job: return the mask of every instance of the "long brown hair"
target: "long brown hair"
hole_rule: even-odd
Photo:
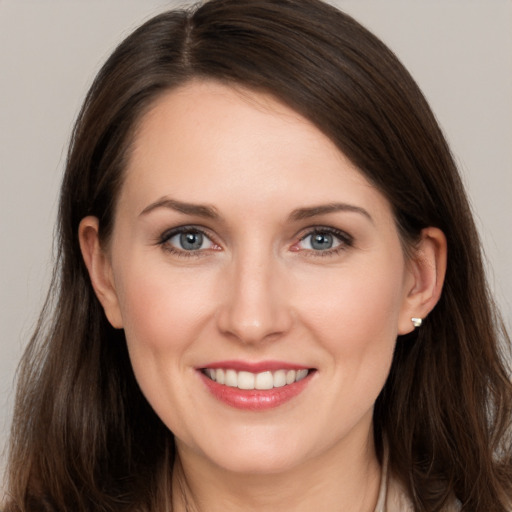
[[[511,415],[512,389],[505,361],[511,343],[496,311],[485,280],[479,241],[463,187],[444,137],[416,83],[387,47],[350,17],[318,0],[212,0],[193,10],[170,11],[151,19],[126,39],[106,62],[90,89],[74,129],[60,199],[57,265],[50,294],[37,328],[21,363],[11,444],[7,511],[159,511],[169,499],[167,485],[174,458],[173,437],[143,398],[131,370],[123,332],[111,328],[93,291],[78,247],[78,225],[83,216],[94,215],[100,219],[100,235],[105,242],[111,233],[113,214],[138,121],[161,94],[194,78],[211,79],[270,93],[316,124],[389,200],[405,247],[412,246],[422,228],[436,225],[448,239],[449,262],[442,297],[422,328],[398,340],[390,375],[374,408],[375,443],[380,457],[384,437],[390,447],[390,468],[408,489],[416,511],[439,511],[449,495],[456,495],[466,510],[505,511],[510,504],[512,481]]]

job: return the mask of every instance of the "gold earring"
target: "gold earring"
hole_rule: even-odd
[[[423,320],[422,318],[412,317],[411,320],[415,328],[417,328],[421,326],[423,322]]]

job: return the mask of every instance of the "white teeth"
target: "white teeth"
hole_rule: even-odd
[[[255,383],[255,389],[263,390],[268,389],[272,389],[274,386],[273,377],[272,372],[268,371],[260,373],[259,372],[256,376]]]
[[[251,372],[243,371],[238,372],[232,369],[216,369],[206,368],[203,373],[212,380],[224,385],[245,390],[268,390],[274,388],[282,387],[304,379],[309,373],[308,369],[292,370],[265,371],[256,374]]]
[[[302,369],[297,371],[296,382],[297,382],[303,379],[307,376],[308,372],[308,370]]]
[[[295,382],[296,375],[296,371],[294,370],[288,370],[286,374],[286,384],[290,384],[294,382]]]
[[[232,387],[237,387],[237,373],[235,370],[229,369],[225,371],[225,385]]]
[[[241,389],[245,389],[247,390],[254,389],[255,385],[255,375],[252,373],[244,371],[239,371],[238,376],[237,387]]]
[[[279,370],[274,373],[274,384],[273,382],[274,387],[282,387],[286,385],[286,371],[284,370]]]

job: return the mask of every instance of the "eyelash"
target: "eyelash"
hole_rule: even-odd
[[[352,236],[345,232],[331,227],[321,226],[315,226],[308,229],[307,233],[300,237],[298,241],[291,246],[293,247],[312,236],[329,234],[336,238],[339,242],[338,246],[324,250],[320,250],[306,249],[308,256],[317,257],[323,257],[334,256],[346,250],[354,245],[354,240]],[[181,226],[164,232],[159,238],[157,242],[165,251],[183,258],[198,257],[204,256],[207,249],[190,250],[180,249],[174,247],[168,243],[174,236],[188,233],[195,234],[200,234],[216,246],[219,246],[204,229],[196,226]],[[300,248],[293,251],[299,252]]]
[[[183,258],[198,257],[204,256],[205,249],[193,250],[177,249],[179,248],[174,247],[168,243],[172,238],[178,235],[190,233],[191,234],[200,234],[212,243],[217,246],[216,242],[212,238],[204,229],[196,226],[181,226],[164,232],[160,237],[157,243],[159,245],[167,252]]]
[[[333,248],[322,250],[308,250],[308,256],[317,257],[324,257],[335,256],[346,250],[354,245],[354,240],[352,236],[345,232],[332,227],[320,226],[309,228],[308,232],[299,239],[294,245],[305,240],[306,239],[315,235],[323,235],[328,234],[338,239],[339,245]]]

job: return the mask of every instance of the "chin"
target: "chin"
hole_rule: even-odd
[[[300,436],[290,435],[290,429],[253,428],[247,427],[226,434],[197,447],[201,457],[208,459],[213,465],[226,471],[238,474],[258,475],[283,473],[292,470],[305,462],[319,450],[318,446],[314,447]]]
[[[296,454],[284,453],[276,452],[270,453],[258,451],[248,453],[246,450],[240,450],[228,457],[223,457],[217,460],[217,466],[229,472],[241,475],[267,475],[284,473],[289,471],[300,465],[302,458]]]

